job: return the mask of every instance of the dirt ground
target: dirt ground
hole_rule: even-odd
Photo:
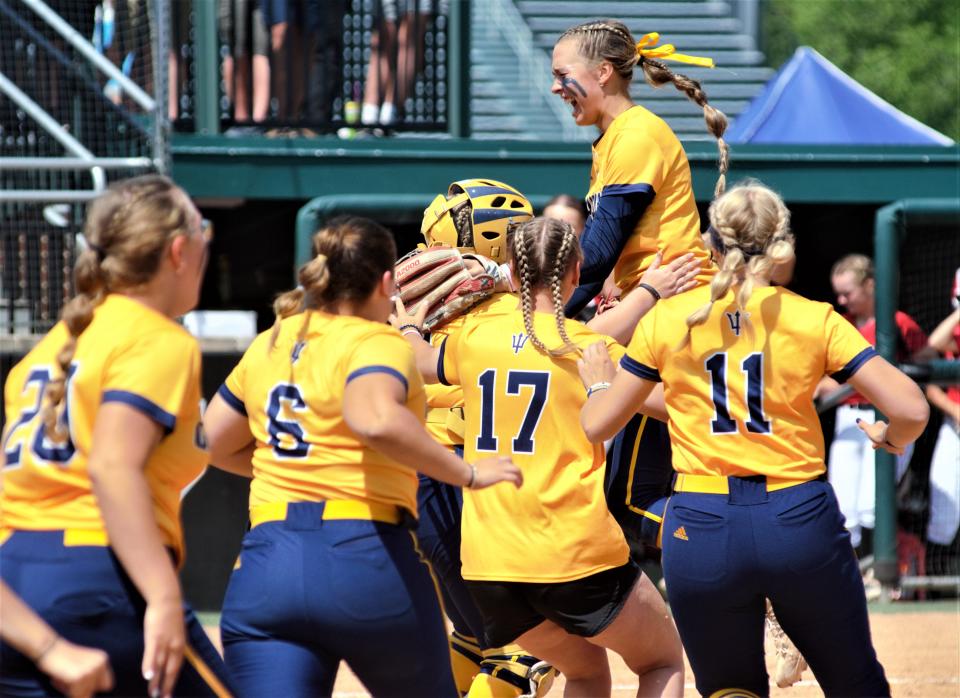
[[[923,604],[894,604],[889,610],[871,611],[871,624],[874,643],[895,697],[920,698],[960,697],[960,606],[945,602]],[[613,673],[613,695],[619,698],[636,695],[631,673],[617,656],[611,655],[610,662]],[[788,689],[782,689],[772,686],[771,696],[783,698],[805,698],[824,695],[808,669],[801,682]],[[356,698],[369,695],[345,665],[340,672],[334,692],[335,698]],[[698,695],[694,687],[692,671],[687,666],[685,698],[694,698]],[[561,676],[548,694],[553,698],[563,696],[563,680]],[[772,673],[775,662],[772,649],[768,647],[768,670]]]

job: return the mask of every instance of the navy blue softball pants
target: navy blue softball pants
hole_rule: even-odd
[[[731,688],[745,689],[762,696],[769,693],[763,650],[765,598],[769,598],[781,625],[802,652],[826,696],[889,696],[889,687],[871,642],[864,589],[858,565],[833,491],[829,483],[820,479],[769,492],[764,477],[728,478],[729,494],[675,492],[667,502],[662,531],[662,560],[670,605],[694,673],[698,691],[704,695]]]
[[[147,695],[147,682],[142,678],[144,600],[109,547],[102,545],[65,545],[65,531],[15,531],[0,549],[2,578],[30,607],[61,635],[74,643],[104,650],[109,656],[116,686],[108,695],[126,696]],[[187,646],[174,694],[178,696],[227,696],[231,688],[222,660],[192,611],[185,606]],[[4,643],[0,655],[0,696],[60,696],[47,679],[28,659]]]
[[[428,564],[421,558],[412,532],[404,525],[357,519],[323,519],[324,502],[289,504],[284,520],[264,522],[251,529],[243,540],[238,568],[231,577],[224,602],[221,623],[225,659],[240,696],[331,696],[339,662],[344,659],[367,689],[375,696],[457,696],[438,592]]]

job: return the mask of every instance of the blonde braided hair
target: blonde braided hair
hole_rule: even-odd
[[[392,234],[384,227],[369,219],[351,216],[338,216],[327,223],[313,236],[313,246],[317,255],[299,269],[297,287],[278,296],[274,302],[275,321],[267,351],[273,350],[280,331],[282,320],[298,313],[304,312],[304,318],[296,341],[304,341],[309,324],[310,312],[328,307],[341,300],[363,301],[373,291],[385,271],[392,270],[396,261],[396,247]]]
[[[511,255],[520,280],[520,298],[525,330],[533,345],[544,354],[559,356],[569,353],[579,353],[580,349],[574,344],[567,333],[562,294],[563,276],[582,258],[577,236],[569,224],[555,219],[538,217],[521,224],[513,236],[511,247]],[[550,350],[536,334],[533,319],[534,291],[541,288],[549,289],[552,297],[557,330],[565,344]]]
[[[791,261],[795,256],[794,237],[789,228],[790,213],[778,194],[758,182],[748,181],[733,188],[712,202],[709,211],[712,237],[717,250],[723,257],[720,269],[711,282],[710,301],[692,313],[686,320],[688,331],[678,349],[682,349],[689,343],[692,329],[706,321],[715,302],[725,297],[734,284],[741,283],[735,298],[738,309],[745,308],[757,284],[769,284],[774,266]]]
[[[79,337],[92,321],[95,309],[110,292],[136,289],[150,281],[157,272],[169,241],[176,236],[189,234],[191,227],[191,212],[187,195],[168,178],[157,175],[145,175],[114,183],[91,204],[84,226],[84,237],[88,247],[78,255],[74,269],[75,296],[64,306],[61,315],[69,336],[56,358],[59,372],[46,386],[41,416],[47,437],[55,442],[62,442],[68,435],[64,429],[59,413],[66,394],[66,382],[77,347]]]

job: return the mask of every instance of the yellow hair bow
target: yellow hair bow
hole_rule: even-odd
[[[659,33],[654,32],[644,35],[636,45],[637,54],[641,57],[681,62],[700,66],[714,68],[714,62],[712,58],[687,55],[676,53],[673,44],[668,44],[653,48],[659,42]]]

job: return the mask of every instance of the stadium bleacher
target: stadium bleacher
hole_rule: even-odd
[[[732,121],[749,103],[773,74],[756,44],[756,37],[746,30],[731,3],[708,0],[690,0],[683,2],[643,2],[520,0],[512,3],[532,38],[533,50],[541,53],[548,66],[552,48],[558,36],[569,27],[591,19],[613,17],[625,22],[637,38],[653,30],[660,33],[662,42],[675,44],[679,50],[713,57],[718,68],[708,69],[672,64],[674,68],[701,82],[712,104],[726,113]],[[475,138],[504,138],[533,139],[553,138],[563,130],[562,115],[547,104],[548,99],[557,99],[525,77],[518,56],[502,35],[510,29],[492,25],[487,5],[474,2],[471,27],[472,129]],[[668,87],[654,91],[637,76],[632,91],[633,98],[667,120],[682,140],[703,140],[711,138],[704,127],[701,110],[681,93]],[[581,129],[570,136],[576,140],[590,140],[596,136],[592,129]]]

